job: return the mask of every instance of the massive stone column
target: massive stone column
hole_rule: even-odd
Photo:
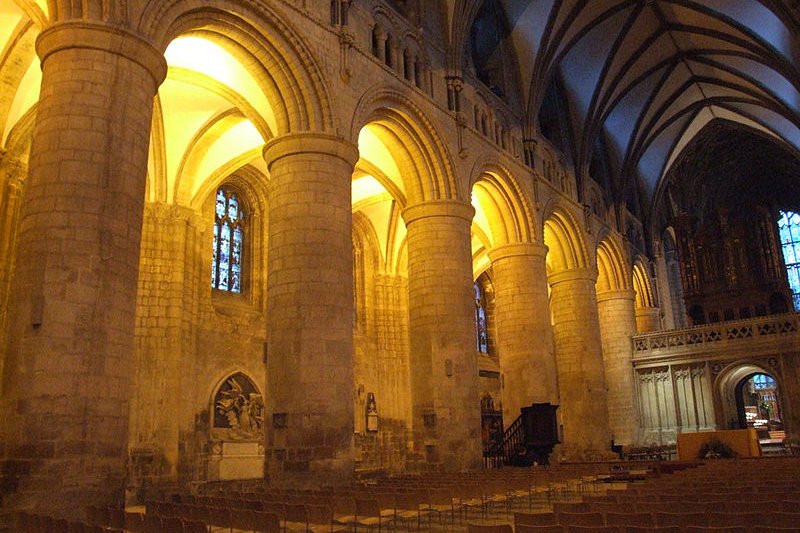
[[[574,455],[578,457],[587,450],[608,451],[610,444],[610,434],[607,415],[607,399],[595,289],[596,273],[588,269],[572,269],[551,274],[548,279],[551,287],[551,309],[553,317],[553,331],[560,395],[560,412],[563,429],[564,452],[569,456]]]
[[[454,201],[432,201],[411,206],[402,213],[407,226],[410,354],[414,443],[415,451],[423,455],[426,461],[450,470],[476,467],[481,464],[480,412],[470,241],[470,231],[474,210],[470,205]]]
[[[493,284],[495,291],[495,308],[496,342],[504,383],[502,399],[505,425],[510,425],[520,414],[520,409],[533,403],[558,403],[558,389],[550,320],[547,285],[546,262],[547,247],[540,244],[527,243],[501,246],[488,253],[492,262]]]
[[[351,179],[358,152],[355,146],[341,139],[323,134],[303,133],[282,136],[270,141],[263,151],[270,173],[268,227],[267,362],[267,423],[268,473],[271,478],[297,482],[342,481],[353,475],[354,390],[353,367],[353,336],[354,314]]]
[[[125,487],[131,371],[134,341],[134,316],[147,161],[153,98],[167,70],[163,56],[144,39],[120,29],[83,22],[60,23],[42,32],[36,44],[44,72],[18,236],[18,255],[12,297],[8,356],[3,377],[4,433],[7,481],[4,485],[5,505],[70,516],[81,515],[86,504],[121,503]]]
[[[615,444],[629,445],[635,443],[637,437],[638,421],[635,399],[634,377],[632,363],[632,337],[636,332],[634,290],[609,290],[597,293],[597,301],[605,376],[608,388],[608,419]]]

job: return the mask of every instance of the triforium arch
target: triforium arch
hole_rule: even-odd
[[[170,2],[152,2],[142,15],[138,28],[141,33],[150,37],[162,51],[177,36],[199,32],[205,35],[215,34],[224,38],[229,45],[235,43],[240,52],[238,56],[249,70],[257,72],[257,78],[275,112],[275,135],[307,131],[325,132],[335,130],[331,100],[327,82],[310,50],[297,31],[265,3],[251,3],[245,6],[238,2],[227,1],[217,2],[213,8],[201,8],[196,0],[175,0]],[[259,28],[267,28],[273,31],[264,31]]]
[[[350,129],[350,138],[356,139],[363,128],[370,127],[381,141],[391,152],[398,166],[409,206],[429,201],[446,200],[465,201],[466,197],[456,178],[451,156],[441,136],[422,110],[409,98],[398,91],[381,87],[373,89],[363,95],[357,106]]]

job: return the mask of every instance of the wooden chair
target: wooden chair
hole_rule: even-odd
[[[258,533],[282,533],[281,525],[279,517],[275,513],[259,512],[254,512],[256,527],[255,531]]]
[[[467,533],[513,533],[512,526],[508,524],[494,525],[484,525],[469,523],[467,523]]]
[[[563,526],[582,526],[597,527],[604,526],[604,519],[602,513],[570,513],[562,512],[556,514],[556,518],[559,524]]]
[[[208,528],[203,522],[192,520],[182,520],[183,533],[208,533]]]
[[[381,509],[377,499],[373,498],[355,498],[356,512],[356,519],[354,523],[354,530],[357,531],[360,526],[369,529],[377,529],[379,532],[391,523],[391,519],[387,517],[383,517],[381,513]]]
[[[308,529],[308,519],[305,505],[301,503],[287,503],[284,507],[285,512],[284,531],[299,531],[306,532]]]
[[[707,515],[704,513],[680,513],[656,512],[654,515],[655,524],[659,527],[670,526],[678,526],[682,527],[691,526],[707,526]]]
[[[308,522],[308,531],[311,533],[336,533],[350,530],[349,525],[345,524],[336,524],[334,521],[334,513],[332,508],[326,504],[305,504]]]
[[[560,525],[543,525],[539,526],[535,525],[515,525],[515,533],[565,533],[565,528]]]
[[[514,522],[515,526],[524,525],[538,526],[553,525],[557,525],[556,515],[553,513],[514,513]]]
[[[610,512],[605,514],[606,521],[606,525],[611,526],[632,526],[651,527],[655,526],[652,514],[648,513],[626,513]]]
[[[686,533],[749,533],[753,530],[749,527],[741,526],[724,526],[720,527],[706,526],[687,526],[682,530]]]

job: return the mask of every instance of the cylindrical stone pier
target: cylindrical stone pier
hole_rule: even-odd
[[[637,437],[638,421],[636,406],[632,361],[632,337],[636,332],[634,303],[635,293],[631,290],[609,290],[597,293],[597,300],[605,375],[608,386],[608,420],[615,444],[630,445],[635,443]]]
[[[520,415],[521,408],[536,403],[558,403],[557,377],[548,299],[546,264],[547,246],[535,243],[502,245],[488,253],[492,263],[493,281],[495,299],[496,344],[504,383],[502,396],[505,427],[509,425]]]
[[[480,406],[476,349],[476,331],[472,282],[470,232],[474,209],[471,205],[445,200],[428,202],[408,207],[402,214],[408,228],[409,324],[411,379],[412,386],[414,449],[428,462],[449,470],[472,468],[481,465]]]
[[[354,476],[354,409],[353,346],[354,302],[351,185],[353,168],[359,156],[356,146],[339,138],[319,133],[302,133],[282,136],[268,142],[264,150],[264,157],[269,167],[267,338],[266,362],[268,390],[266,415],[267,469],[270,479],[298,483],[342,482]]]
[[[577,459],[586,451],[609,451],[611,438],[607,415],[607,397],[595,289],[596,273],[588,269],[573,269],[550,274],[548,278],[551,289],[550,301],[553,319],[553,331],[560,396],[560,413],[563,430],[564,451],[568,458],[575,454]]]
[[[19,228],[15,282],[11,290],[10,341],[3,378],[3,419],[7,483],[3,484],[5,506],[70,517],[82,516],[86,504],[122,504],[127,469],[129,405],[134,341],[134,314],[153,98],[167,71],[163,55],[140,37],[115,27],[85,22],[65,22],[41,32],[36,47],[42,63],[42,84]]]

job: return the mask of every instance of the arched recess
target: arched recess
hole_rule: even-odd
[[[544,242],[549,249],[547,256],[548,273],[552,274],[572,270],[590,268],[592,264],[588,256],[585,236],[574,216],[566,209],[556,203],[547,206],[545,210],[544,222],[542,234]]]
[[[637,308],[650,308],[657,307],[657,304],[649,275],[641,257],[639,257],[634,262],[632,273],[633,286],[636,294],[636,304]]]
[[[781,406],[783,419],[787,421],[792,420],[791,412],[793,407],[786,401],[787,397],[784,392],[784,380],[782,374],[761,361],[751,360],[741,360],[730,364],[719,373],[714,381],[713,390],[719,429],[736,429],[740,427],[739,413],[741,406],[737,404],[737,397],[740,393],[742,383],[756,374],[764,374],[774,379],[776,383],[778,402]]]
[[[408,200],[408,206],[432,200],[463,200],[467,198],[466,187],[457,181],[449,150],[434,126],[412,99],[391,88],[377,87],[364,94],[359,102],[350,128],[351,138],[359,138],[365,127],[381,142],[391,155],[402,183],[401,187]]]
[[[264,467],[265,397],[257,382],[249,373],[242,371],[230,372],[214,387],[209,407],[209,422],[208,447],[210,451],[207,464],[208,471],[204,477],[209,480],[218,480],[241,479],[244,471],[248,477],[263,477]],[[197,438],[203,438],[201,433]]]
[[[472,204],[476,209],[475,222],[484,219],[484,231],[491,236],[492,244],[496,246],[530,242],[537,242],[537,238],[531,200],[523,190],[510,170],[498,162],[483,158],[474,165],[470,182]]]
[[[597,263],[598,277],[596,285],[596,290],[598,294],[606,291],[617,291],[628,290],[631,288],[630,283],[631,276],[624,257],[625,257],[616,241],[609,237],[607,237],[600,242],[597,249]]]
[[[257,382],[246,372],[239,370],[229,373],[216,384],[213,390],[209,412],[210,418],[211,438],[225,440],[263,440],[264,414],[264,395]]]
[[[164,49],[170,71],[155,101],[148,178],[148,200],[186,205],[203,201],[208,184],[231,174],[249,163],[267,174],[262,155],[263,145],[275,136],[300,131],[333,131],[332,113],[326,85],[315,62],[296,32],[268,7],[260,5],[244,8],[223,2],[215,8],[195,9],[195,3],[181,1],[152,4],[141,20],[143,34],[155,35],[156,45]],[[157,20],[147,20],[156,13]]]
[[[331,131],[335,129],[330,95],[322,70],[298,31],[289,25],[283,17],[267,4],[262,2],[245,4],[228,0],[217,1],[214,8],[205,7],[199,8],[195,0],[173,0],[169,1],[150,2],[141,17],[138,26],[139,33],[149,36],[162,51],[178,36],[199,31],[216,34],[238,44],[249,55],[243,62],[248,69],[257,72],[256,76],[276,113],[276,135],[304,131]]]
[[[662,328],[661,313],[656,295],[647,266],[646,259],[640,256],[634,262],[632,274],[633,284],[635,295],[637,333],[645,333],[659,330]]]

